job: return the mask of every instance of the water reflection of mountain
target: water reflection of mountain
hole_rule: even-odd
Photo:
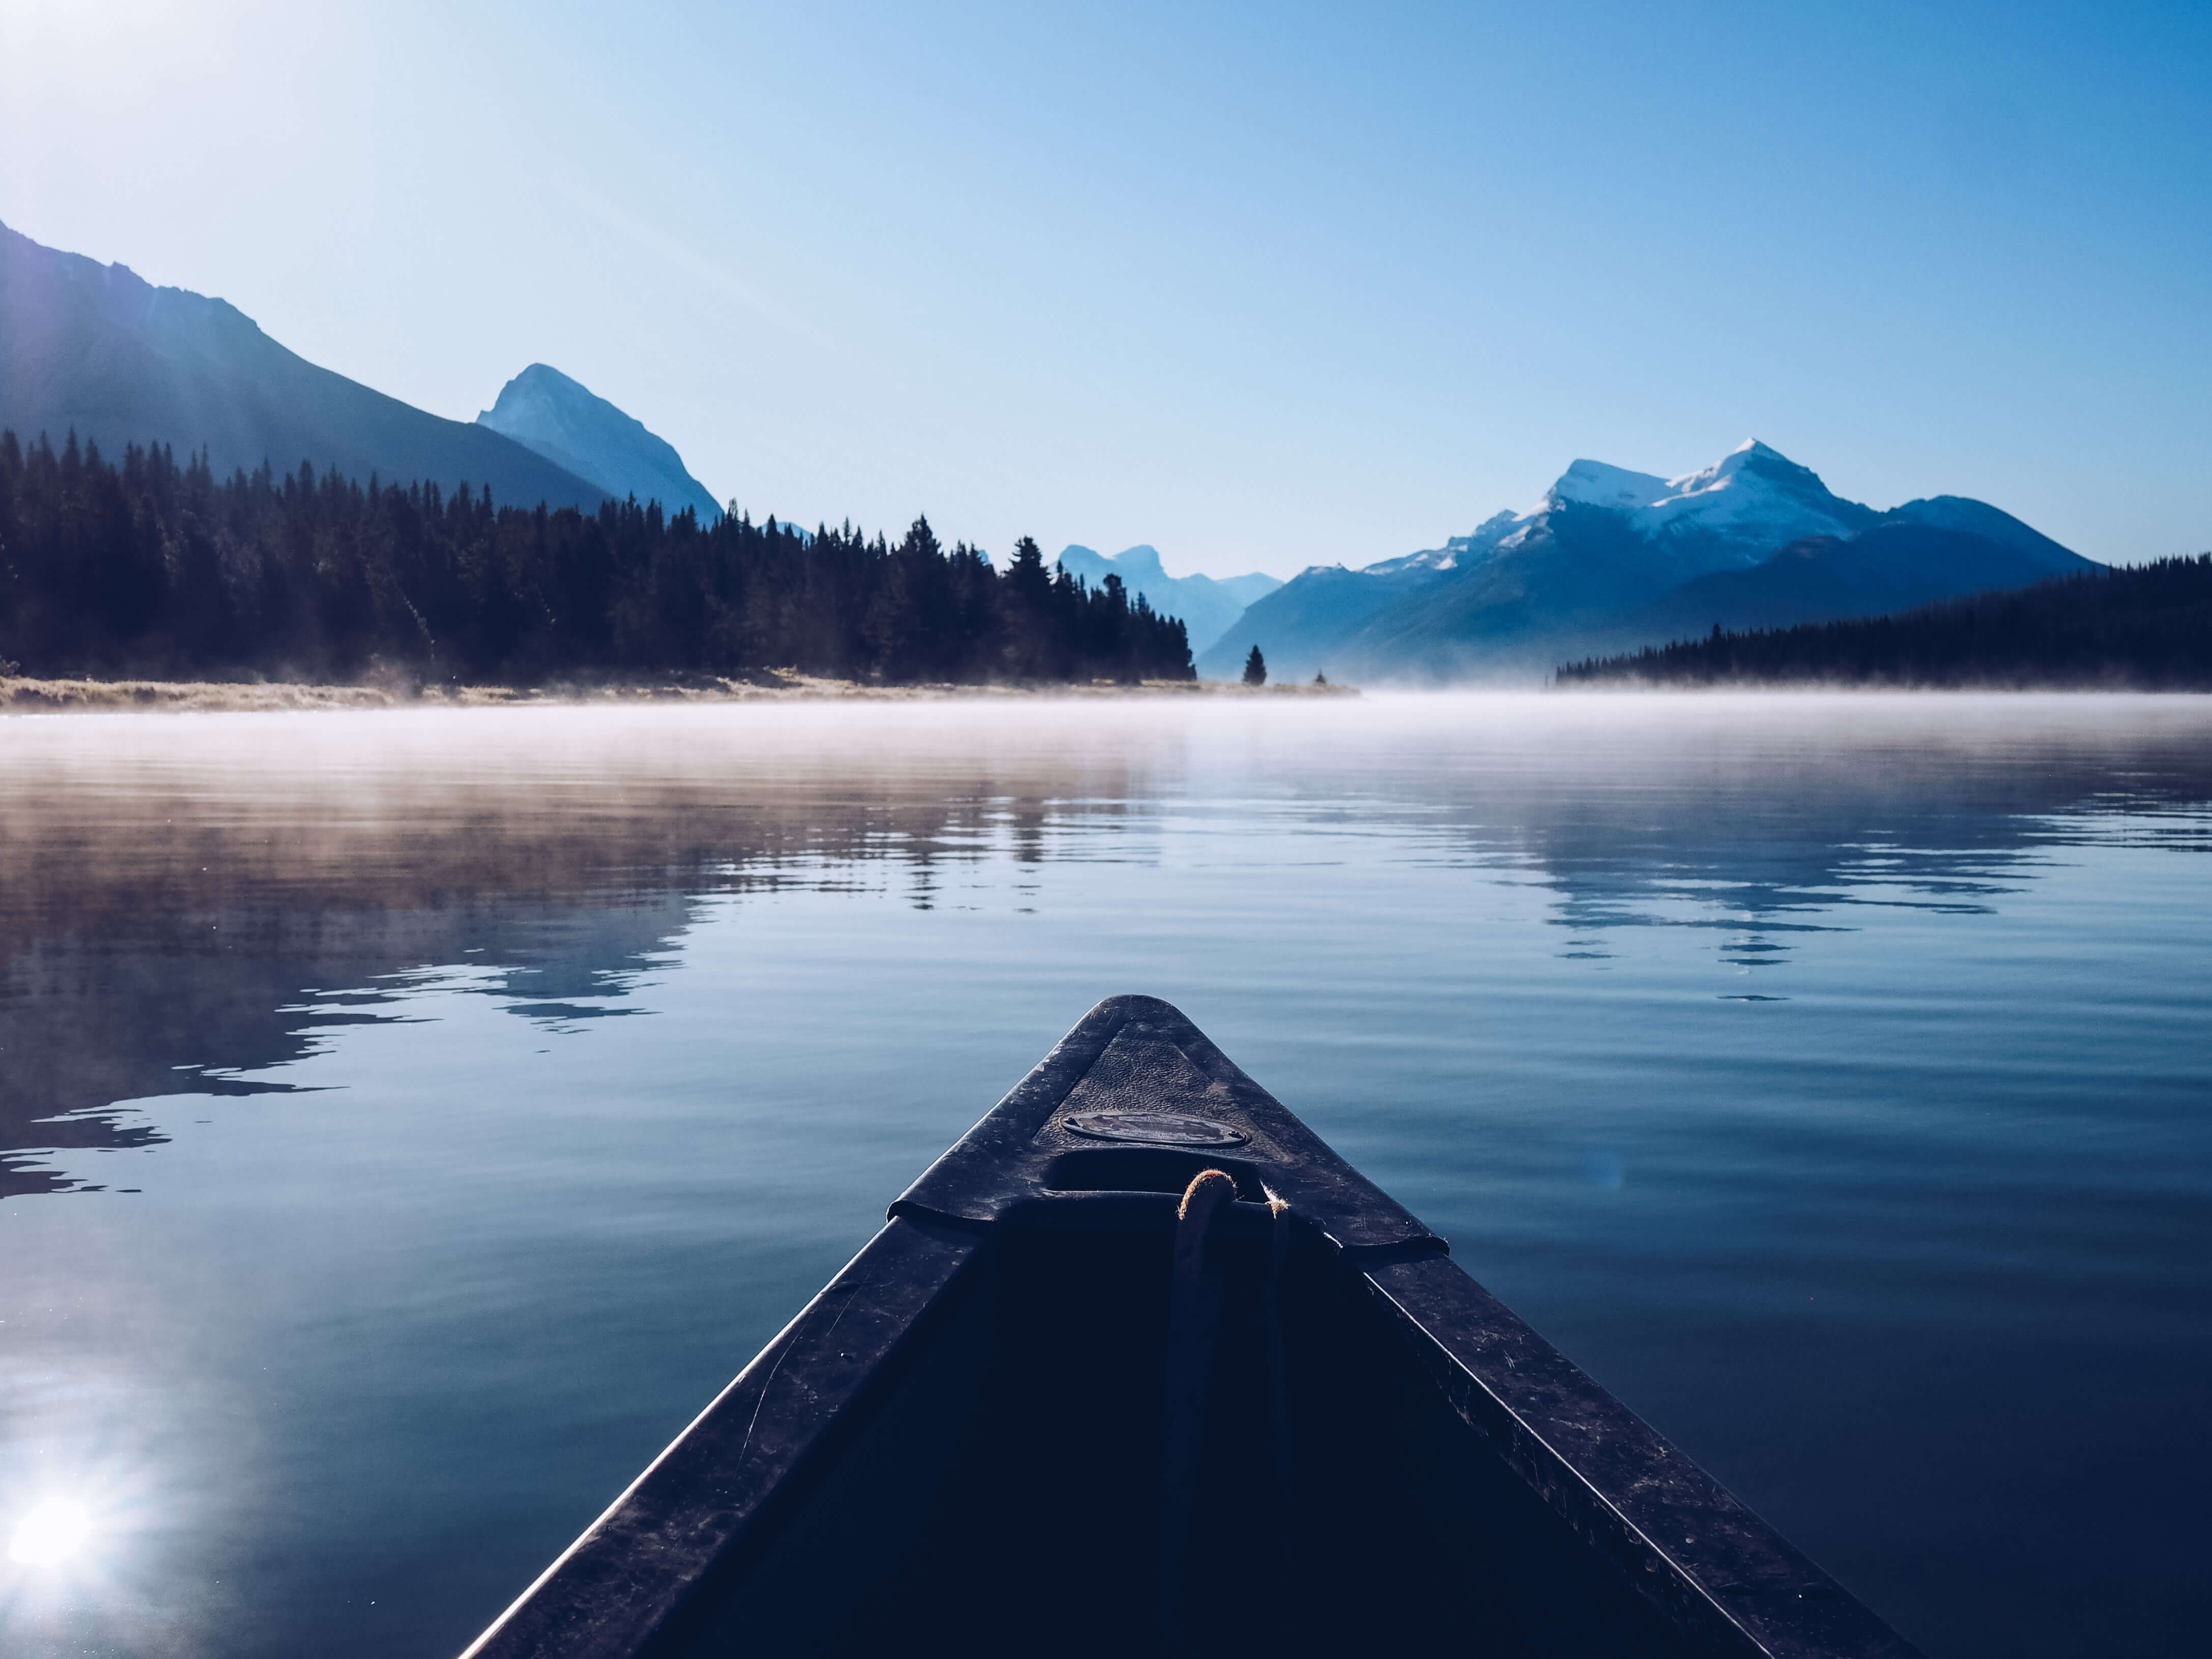
[[[330,1028],[387,1018],[379,981],[420,964],[465,963],[480,956],[503,966],[484,988],[535,998],[608,994],[682,928],[690,908],[681,893],[579,896],[567,902],[477,894],[426,906],[364,903],[356,894],[331,894],[313,911],[291,908],[311,896],[297,890],[279,902],[241,901],[103,918],[107,923],[9,949],[0,1018],[0,1045],[10,1062],[0,1078],[0,1194],[52,1189],[58,1179],[9,1152],[38,1148],[127,1148],[164,1139],[140,1114],[113,1103],[182,1092],[234,1095],[283,1091],[285,1085],[238,1077],[302,1059]]]
[[[1856,927],[1855,911],[1875,905],[1954,913],[1987,911],[2073,847],[2124,840],[2212,851],[2203,806],[2212,796],[2212,754],[2195,732],[2000,748],[1965,741],[1852,746],[1806,754],[1697,756],[1673,747],[1629,756],[1595,788],[1587,777],[1535,778],[1525,791],[1486,796],[1474,838],[1486,860],[1530,867],[1559,900],[1553,922],[1568,935],[1562,953],[1603,957],[1605,934],[1624,927],[1686,927],[1711,931],[1723,960],[1745,968],[1778,966],[1810,934]]]
[[[517,1015],[558,1024],[624,1012],[607,1002],[670,949],[704,896],[788,884],[847,884],[865,867],[927,908],[942,863],[997,857],[1031,865],[1045,858],[1053,791],[1093,819],[1149,788],[1114,757],[1057,756],[1042,770],[1022,756],[953,769],[878,753],[838,763],[788,748],[733,768],[726,754],[625,754],[617,744],[494,765],[411,744],[306,767],[282,745],[255,755],[193,733],[181,757],[134,741],[90,759],[52,741],[5,755],[0,831],[0,1196],[66,1185],[26,1149],[136,1147],[164,1137],[127,1103],[169,1093],[261,1093],[287,1085],[245,1076],[303,1058],[331,1027],[391,1018],[394,976],[433,965],[488,964],[471,988],[507,1000]]]
[[[1380,856],[1515,872],[1555,891],[1562,956],[1603,958],[1624,927],[1705,927],[1727,962],[1773,964],[1869,903],[1972,908],[1996,903],[2072,843],[2124,835],[2202,847],[2212,765],[2198,720],[2075,725],[1999,742],[1948,715],[1820,733],[1781,726],[1582,722],[1558,731],[1352,712],[1305,725],[1207,729],[1157,718],[879,713],[856,725],[820,716],[514,719],[503,726],[461,717],[13,723],[0,769],[0,1195],[62,1185],[27,1149],[145,1146],[159,1133],[126,1103],[161,1094],[265,1091],[265,1072],[306,1055],[332,1026],[392,1018],[395,975],[483,962],[471,985],[527,1018],[560,1023],[621,1012],[620,994],[678,940],[704,896],[785,885],[880,885],[926,908],[951,866],[1035,866],[1099,854],[1097,830],[1143,824],[1157,802],[1182,801],[1274,837],[1346,825],[1390,841]]]
[[[984,840],[1030,862],[1042,856],[1042,805],[965,799],[868,807],[792,823],[736,813],[695,823],[679,842],[668,832],[698,805],[664,799],[633,804],[634,816],[596,817],[586,828],[520,819],[410,830],[401,857],[351,826],[294,848],[307,862],[289,869],[262,837],[198,827],[182,860],[143,843],[123,824],[112,845],[76,832],[63,845],[31,849],[32,881],[11,881],[0,933],[6,968],[0,996],[0,1194],[52,1189],[56,1178],[6,1154],[24,1148],[132,1147],[162,1138],[138,1114],[114,1104],[167,1093],[261,1093],[287,1085],[240,1078],[303,1058],[329,1028],[388,1018],[392,978],[428,965],[490,964],[472,988],[507,1000],[519,1016],[559,1023],[624,1012],[605,1005],[676,942],[703,895],[838,880],[864,861],[896,866],[911,901],[927,906],[937,862],[986,856]],[[10,866],[21,871],[26,837],[12,834]]]

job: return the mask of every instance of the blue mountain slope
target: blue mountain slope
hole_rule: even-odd
[[[1977,592],[2026,586],[2050,576],[2093,569],[2093,562],[2049,543],[2049,551],[1972,532],[1890,520],[1848,539],[1821,536],[1795,542],[1750,569],[1717,573],[1682,584],[1631,617],[1619,631],[1626,649],[1697,636],[1717,626],[1735,632],[1884,614]]]
[[[1140,544],[1109,557],[1079,544],[1070,544],[1060,556],[1059,563],[1095,587],[1109,574],[1119,575],[1133,597],[1141,593],[1156,610],[1181,618],[1185,623],[1195,657],[1206,650],[1256,600],[1283,586],[1279,579],[1258,572],[1222,580],[1197,574],[1178,579],[1167,575],[1157,550],[1149,544]]]
[[[45,431],[58,445],[70,429],[118,454],[126,442],[166,442],[182,455],[205,448],[218,475],[270,463],[283,471],[305,462],[360,478],[489,485],[500,501],[597,507],[605,491],[492,429],[436,416],[299,358],[227,302],[174,288],[155,288],[125,268],[51,249],[0,225],[0,424],[27,441]]]
[[[721,510],[713,494],[688,472],[677,450],[633,417],[557,370],[542,363],[532,365],[504,386],[492,409],[478,414],[477,423],[501,434],[622,499],[635,495],[641,503],[658,500],[670,514],[695,507],[703,522],[711,522]]]
[[[1204,678],[1228,680],[1239,677],[1252,645],[1261,645],[1271,678],[1279,680],[1305,679],[1340,658],[1342,648],[1376,614],[1441,582],[1445,574],[1431,566],[1353,570],[1340,566],[1316,566],[1253,603],[1205,650],[1193,652],[1198,672]]]
[[[1700,471],[1668,479],[1586,460],[1576,461],[1528,514],[1501,514],[1444,548],[1358,570],[1311,569],[1249,612],[1234,634],[1238,652],[1257,642],[1277,671],[1372,683],[1439,684],[1483,679],[1537,680],[1561,660],[1667,641],[1687,631],[1861,614],[1994,586],[2020,586],[2089,563],[1988,504],[1951,496],[1911,502],[1886,514],[1832,495],[1814,473],[1754,441]],[[1199,664],[1201,673],[1223,676],[1231,641]],[[1379,576],[1397,586],[1395,592],[1370,585]]]
[[[1912,501],[1881,515],[1882,524],[1907,524],[1977,535],[2014,549],[2030,557],[2048,574],[2068,574],[2090,562],[2011,515],[1990,505],[1968,498],[1946,495]]]

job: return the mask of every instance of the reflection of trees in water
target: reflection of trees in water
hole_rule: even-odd
[[[1115,815],[1154,785],[1137,769],[1076,757],[978,778],[885,764],[861,783],[823,763],[754,777],[635,777],[612,762],[589,781],[380,775],[368,781],[149,779],[138,770],[89,789],[72,768],[15,769],[0,812],[0,1196],[68,1185],[24,1149],[138,1148],[167,1138],[121,1103],[167,1094],[280,1092],[284,1084],[239,1077],[304,1059],[332,1027],[390,1018],[400,975],[428,967],[554,1026],[623,1011],[605,1005],[672,947],[703,896],[785,888],[848,889],[895,884],[921,909],[938,903],[941,866],[1003,859],[1033,867],[1049,858],[1054,817]]]
[[[1716,767],[1699,775],[1616,777],[1607,789],[1533,793],[1516,805],[1517,829],[1496,848],[1499,862],[1534,866],[1559,901],[1553,924],[1567,933],[1563,955],[1603,958],[1607,932],[1625,927],[1686,927],[1717,934],[1722,960],[1741,967],[1777,966],[1804,935],[1856,928],[1855,909],[1892,906],[1950,915],[1985,913],[2071,846],[2124,842],[2212,851],[2201,805],[2212,797],[2212,757],[2199,742],[2176,740],[2095,754],[2063,748],[2023,760],[1966,750],[1891,753],[1856,764],[1789,763],[1753,769]]]
[[[177,1092],[231,1095],[286,1091],[288,1085],[238,1077],[305,1059],[332,1028],[385,1020],[395,994],[378,983],[428,963],[505,963],[476,988],[514,997],[607,995],[669,943],[689,914],[681,895],[630,896],[588,908],[564,907],[492,896],[421,907],[344,904],[308,912],[246,900],[177,910],[106,911],[95,924],[10,951],[0,1009],[0,1047],[9,1062],[0,1074],[0,1194],[53,1189],[58,1180],[6,1148],[133,1148],[166,1139],[138,1114],[111,1104]]]
[[[1196,755],[1175,726],[1097,724],[1073,712],[1024,725],[837,726],[828,722],[519,726],[514,753],[489,753],[476,726],[465,749],[406,721],[192,727],[182,722],[11,729],[0,781],[0,1194],[60,1185],[21,1149],[146,1146],[159,1133],[118,1102],[178,1092],[243,1092],[283,1086],[239,1077],[301,1060],[333,1026],[391,1018],[403,975],[425,968],[553,1026],[600,1016],[682,936],[701,897],[782,889],[886,890],[921,908],[958,902],[959,871],[994,867],[1018,908],[1055,861],[1149,854],[1112,846],[1163,800],[1207,801],[1275,836],[1339,826],[1391,838],[1389,858],[1514,872],[1554,892],[1565,956],[1603,957],[1616,929],[1675,926],[1710,930],[1724,960],[1749,966],[1782,961],[1810,933],[1853,927],[1857,906],[1985,909],[2068,847],[2120,838],[2202,848],[2212,753],[2195,731],[2048,740],[2012,750],[1935,741],[1803,745],[1629,741],[1579,753],[1397,726],[1256,758],[1234,745]]]

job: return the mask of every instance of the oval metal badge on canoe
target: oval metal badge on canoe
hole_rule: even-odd
[[[1242,1144],[1249,1139],[1244,1132],[1216,1121],[1179,1114],[1139,1110],[1095,1110],[1069,1114],[1061,1120],[1065,1127],[1079,1135],[1095,1139],[1180,1146],[1224,1146]]]

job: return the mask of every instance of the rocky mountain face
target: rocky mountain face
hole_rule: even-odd
[[[1277,676],[1422,684],[1541,678],[1562,660],[1664,642],[1690,633],[1859,616],[1990,588],[2015,587],[2092,564],[1989,504],[1946,495],[1882,512],[1834,495],[1814,472],[1753,441],[1704,470],[1670,479],[1577,459],[1527,513],[1501,513],[1444,546],[1356,569],[1316,566],[1254,605],[1198,661],[1202,676],[1228,678],[1257,643]]]
[[[1259,572],[1221,580],[1198,574],[1177,579],[1166,574],[1159,554],[1151,544],[1139,544],[1114,556],[1104,556],[1080,544],[1069,544],[1058,557],[1060,565],[1096,588],[1109,573],[1120,576],[1133,598],[1142,594],[1156,610],[1184,621],[1194,657],[1203,653],[1257,600],[1285,585],[1277,578]]]
[[[597,485],[618,500],[635,496],[641,503],[659,501],[668,514],[691,507],[708,524],[722,511],[714,495],[689,473],[676,449],[635,419],[556,369],[541,363],[530,366],[504,386],[492,409],[479,413],[477,423],[514,440],[567,471]]]
[[[70,430],[118,456],[126,442],[169,444],[179,457],[204,449],[218,476],[270,463],[280,473],[305,462],[357,478],[489,486],[498,501],[596,507],[607,491],[490,428],[441,418],[307,362],[278,343],[227,301],[149,283],[126,268],[48,248],[0,225],[0,425],[27,444],[46,432],[58,448]]]

